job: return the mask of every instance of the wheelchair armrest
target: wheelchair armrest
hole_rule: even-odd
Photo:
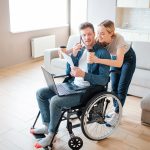
[[[58,76],[54,74],[53,73],[53,77],[56,78],[64,77],[68,77],[68,75],[58,75]]]

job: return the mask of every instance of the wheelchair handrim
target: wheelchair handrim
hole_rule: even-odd
[[[86,117],[82,118],[83,120],[83,126],[85,126],[81,129],[85,130],[82,132],[85,133],[85,136],[90,139],[93,140],[97,140],[95,141],[101,140],[111,135],[115,130],[118,126],[122,115],[122,107],[120,102],[118,98],[114,94],[107,92],[108,93],[99,94],[96,99],[90,99],[92,100],[88,103],[86,108],[87,108],[84,113]],[[88,120],[87,117],[93,106],[100,100],[104,98],[107,98],[105,97],[110,97],[116,99],[118,103],[119,107],[119,117],[118,121],[115,126],[116,127],[112,127],[110,128],[106,127],[106,126],[104,123],[102,127],[104,127],[104,129],[107,128],[109,129],[108,130],[105,134],[101,135],[103,136],[96,137],[91,135],[88,130],[88,126],[87,124]]]

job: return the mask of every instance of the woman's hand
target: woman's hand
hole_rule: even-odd
[[[98,59],[100,59],[96,57],[94,52],[89,52],[88,56],[87,57],[87,63],[91,64],[96,63],[98,63]]]
[[[71,70],[71,75],[75,77],[84,77],[85,76],[85,72],[83,71],[78,67],[72,67]]]

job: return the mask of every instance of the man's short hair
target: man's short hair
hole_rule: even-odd
[[[88,22],[85,22],[81,24],[79,28],[79,30],[82,30],[87,28],[91,28],[94,33],[94,27],[92,23]]]

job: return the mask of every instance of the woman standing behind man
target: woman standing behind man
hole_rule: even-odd
[[[119,72],[120,73],[112,73],[111,77],[112,89],[113,92],[118,95],[118,96],[121,101],[122,106],[124,105],[128,90],[129,86],[131,82],[132,77],[135,70],[136,64],[136,57],[135,53],[130,45],[126,43],[124,39],[120,34],[116,33],[115,34],[115,30],[114,23],[110,20],[106,20],[104,21],[98,25],[97,41],[100,45],[101,44],[106,47],[106,49],[110,52],[112,60],[105,59],[101,59],[94,56],[93,55],[89,56],[88,61],[91,63],[98,63],[107,65],[112,67],[112,70]],[[116,114],[119,112],[118,107],[118,105],[117,107],[114,100],[115,112],[117,112],[113,114],[112,119],[112,124],[110,125],[113,125],[114,116],[115,117],[119,116]]]

